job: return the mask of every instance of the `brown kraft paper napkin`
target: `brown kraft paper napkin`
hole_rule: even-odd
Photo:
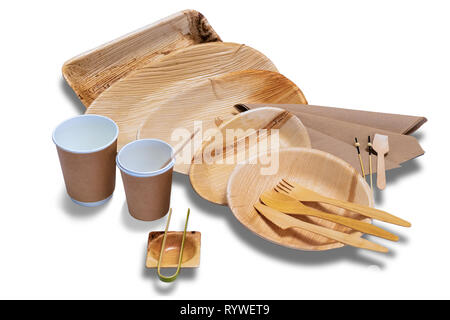
[[[348,122],[356,123],[362,125],[389,131],[400,134],[410,134],[414,132],[424,124],[428,120],[424,117],[374,112],[340,108],[317,106],[298,104],[246,104],[244,105],[250,109],[267,106],[282,108],[298,116],[306,113]]]
[[[334,155],[342,159],[348,163],[353,167],[360,173],[361,173],[360,165],[358,155],[355,147],[349,144],[343,142],[337,139],[327,135],[321,132],[311,128],[307,128],[312,144],[312,148],[324,151]],[[369,157],[367,152],[362,152],[361,154],[363,161],[366,175],[370,174],[369,173]],[[392,161],[385,159],[385,164],[386,170],[389,170],[400,167],[400,165]],[[377,168],[376,163],[376,155],[372,159],[372,163],[373,173],[375,173]]]
[[[307,114],[299,114],[299,118],[307,128],[311,128],[333,137],[354,147],[354,138],[357,137],[361,146],[361,153],[368,153],[368,136],[371,136],[372,141],[375,134],[381,134],[389,137],[389,151],[386,157],[387,160],[400,164],[424,154],[424,152],[417,140],[417,139],[411,136],[398,134],[387,131],[374,128],[318,116]]]
[[[316,133],[315,137],[318,137],[317,131],[328,136],[324,145],[324,137],[322,137],[320,147],[317,140],[311,135],[311,139],[313,147],[330,153],[335,155],[341,154],[339,157],[350,163],[354,163],[354,160],[358,160],[356,148],[354,146],[354,138],[357,137],[361,145],[361,153],[366,173],[368,173],[369,163],[368,150],[367,146],[368,142],[367,137],[371,136],[372,141],[375,133],[386,135],[389,137],[389,151],[385,160],[397,165],[424,154],[424,152],[417,140],[411,136],[399,134],[375,128],[333,119],[297,111],[295,113],[308,130],[314,129]],[[331,145],[330,137],[340,141],[346,144],[350,147],[343,148],[342,144]],[[354,168],[360,168],[359,161]],[[326,150],[322,147],[326,144]],[[254,105],[244,105],[248,107]],[[371,160],[376,160],[376,156]],[[345,153],[341,150],[346,150]]]

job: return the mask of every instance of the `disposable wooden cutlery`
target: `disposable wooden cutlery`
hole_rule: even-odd
[[[311,232],[300,229],[290,230],[283,230],[269,223],[267,219],[254,208],[254,204],[260,201],[261,196],[265,191],[273,189],[282,178],[291,181],[307,186],[314,186],[314,190],[325,196],[340,199],[349,199],[359,204],[371,205],[372,199],[369,186],[353,167],[337,157],[319,150],[307,148],[290,148],[288,149],[280,149],[278,153],[278,169],[274,175],[266,175],[261,169],[267,168],[267,164],[262,161],[254,161],[256,164],[251,164],[254,158],[250,158],[248,163],[241,164],[236,166],[229,178],[227,189],[227,202],[233,214],[239,222],[251,231],[265,239],[283,246],[299,250],[318,251],[330,250],[342,247],[342,243]],[[359,238],[361,232],[326,220],[314,217],[299,217],[291,216],[296,220],[301,220],[333,230],[345,233]],[[332,206],[327,206],[323,209],[318,206],[313,206],[317,209],[363,221],[369,223],[369,218]],[[351,152],[354,152],[354,147],[351,147]],[[211,184],[211,189],[216,185]]]
[[[357,237],[344,233],[322,227],[314,224],[308,223],[292,217],[258,202],[253,206],[258,212],[274,224],[284,230],[292,228],[298,228],[321,235],[330,239],[355,247],[384,253],[389,252],[387,248],[362,238]]]
[[[296,200],[295,200],[288,196],[272,190],[263,193],[260,198],[261,202],[270,207],[284,213],[295,215],[303,215],[316,217],[330,221],[353,229],[359,231],[393,241],[398,241],[398,236],[371,224],[351,218],[325,212],[309,207]]]
[[[388,136],[379,134],[375,134],[373,144],[373,148],[377,153],[377,187],[381,190],[385,189],[386,185],[385,164],[385,156],[389,151],[389,147]]]
[[[371,141],[371,137],[369,135],[368,137],[368,145],[369,163],[369,167],[370,181],[370,185],[372,193],[373,193],[373,176],[372,159],[373,149]]]
[[[359,161],[360,163],[361,171],[363,178],[365,178],[365,174],[363,162],[361,155],[360,148],[360,143],[359,143],[357,138],[355,136],[355,142],[354,146],[356,147]]]
[[[411,227],[410,223],[402,219],[383,211],[366,206],[341,200],[334,199],[326,197],[292,182],[289,182],[284,179],[274,188],[279,192],[286,194],[299,201],[314,202],[319,202],[328,204],[349,210],[374,219],[405,227]]]

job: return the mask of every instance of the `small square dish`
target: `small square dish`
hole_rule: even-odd
[[[197,231],[187,231],[186,236],[183,257],[181,268],[194,268],[199,267],[200,263],[201,233]],[[180,250],[183,236],[183,232],[168,231],[167,236],[166,243],[161,266],[163,268],[176,268],[178,265]],[[162,242],[164,235],[164,231],[150,232],[149,233],[146,263],[146,268],[157,268]]]

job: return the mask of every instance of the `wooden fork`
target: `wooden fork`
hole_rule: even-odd
[[[346,226],[352,229],[393,241],[398,241],[399,237],[385,230],[371,224],[354,219],[334,214],[321,211],[307,206],[296,200],[284,194],[271,190],[263,193],[260,198],[261,202],[272,208],[284,213],[296,215],[303,215],[316,217],[337,223],[341,225]]]
[[[320,226],[302,221],[294,218],[262,204],[258,201],[254,206],[257,211],[278,227],[284,230],[292,228],[298,228],[318,234],[347,245],[384,253],[388,252],[388,249],[378,244],[372,242],[363,238],[356,237],[345,233],[333,230]]]
[[[362,205],[345,201],[329,198],[321,195],[313,191],[303,187],[295,183],[286,181],[284,178],[275,189],[279,192],[287,195],[299,201],[312,202],[319,202],[328,204],[349,210],[374,219],[405,227],[411,227],[410,223],[402,219],[388,213],[387,212]]]

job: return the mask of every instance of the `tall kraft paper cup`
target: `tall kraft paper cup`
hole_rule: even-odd
[[[121,173],[127,200],[128,210],[133,217],[140,220],[151,221],[159,219],[165,216],[169,212],[173,168],[175,160],[164,166],[171,158],[174,152],[172,147],[165,142],[157,139],[143,139],[131,142],[122,148],[118,154],[116,161]]]
[[[97,115],[82,115],[67,120],[60,124],[53,132],[53,140],[56,146],[63,174],[67,192],[73,201],[81,206],[93,207],[101,205],[110,199],[115,188],[115,180],[116,174],[115,159],[117,152],[117,139],[119,130],[115,122],[106,117]]]

